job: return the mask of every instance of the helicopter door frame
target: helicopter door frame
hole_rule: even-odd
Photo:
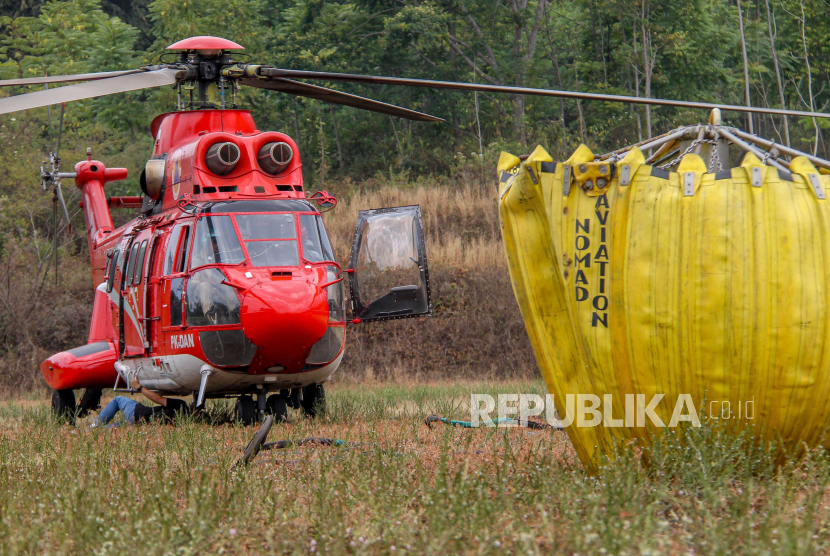
[[[130,262],[132,249],[135,238],[135,235],[125,235],[119,247],[120,252],[123,254],[123,260],[116,261],[120,263],[116,270],[114,290],[117,286],[118,302],[116,306],[118,333],[118,354],[119,358],[124,356],[126,349],[125,318],[124,310],[125,296],[126,278],[125,274]]]
[[[181,223],[175,221],[155,229],[153,248],[153,254],[150,263],[148,283],[151,287],[147,302],[149,307],[148,314],[152,314],[152,321],[147,321],[151,326],[148,333],[150,340],[150,353],[154,355],[167,353],[165,349],[165,341],[167,337],[165,329],[169,324],[169,302],[169,285],[171,281],[170,274],[174,274],[173,267],[176,262],[171,262],[171,271],[168,273],[165,267],[168,247],[171,241],[179,242],[180,234],[175,232]]]
[[[159,240],[163,232],[157,229],[154,229],[148,240],[147,249],[145,255],[145,268],[143,269],[144,277],[143,276],[144,288],[142,294],[142,304],[144,312],[143,324],[144,334],[145,355],[149,355],[154,351],[153,342],[153,335],[161,318],[159,312],[154,311],[155,307],[153,299],[152,291],[159,286],[158,282],[153,283],[154,271],[159,262],[157,257],[160,252],[159,246],[161,242]]]
[[[151,229],[144,229],[136,232],[130,247],[130,257],[125,278],[125,308],[130,316],[130,322],[125,322],[124,334],[125,338],[124,357],[135,357],[144,355],[147,348],[146,323],[146,305],[144,301],[147,283],[144,278],[147,259],[147,249],[153,235]]]
[[[160,257],[158,269],[159,273],[152,281],[157,282],[155,297],[156,314],[159,318],[154,339],[153,352],[165,355],[172,353],[170,346],[171,335],[182,336],[187,327],[183,316],[186,302],[185,295],[185,289],[187,274],[186,263],[189,256],[194,230],[193,220],[189,219],[179,220],[170,228],[166,228],[161,232],[169,237],[163,242],[157,242]],[[174,316],[172,312],[172,287],[175,281],[180,279],[182,284],[180,314],[177,323],[174,323]],[[166,267],[168,263],[167,257],[172,242],[176,244],[172,246],[172,258],[169,271]]]

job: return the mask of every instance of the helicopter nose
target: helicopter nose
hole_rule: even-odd
[[[262,370],[278,365],[296,373],[302,367],[312,347],[326,333],[328,318],[328,308],[325,295],[318,287],[303,280],[280,280],[261,283],[250,289],[243,299],[241,310],[241,319],[244,332],[248,339],[259,348],[252,364],[254,368]]]

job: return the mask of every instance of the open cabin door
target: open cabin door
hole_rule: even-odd
[[[410,206],[359,211],[349,264],[350,292],[354,317],[364,321],[418,317],[430,315],[432,310],[426,252],[420,206]]]
[[[123,299],[122,313],[124,317],[123,338],[124,343],[123,356],[130,357],[143,355],[146,347],[145,338],[145,309],[146,305],[143,300],[146,283],[144,279],[144,271],[148,245],[152,236],[152,230],[146,229],[141,231],[135,236],[129,249],[129,256],[123,277],[120,295]]]

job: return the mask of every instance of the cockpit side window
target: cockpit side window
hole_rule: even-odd
[[[230,216],[209,216],[198,219],[191,258],[190,269],[210,264],[238,264],[244,261],[244,255]]]
[[[204,326],[236,324],[240,324],[240,302],[233,287],[223,284],[225,277],[222,271],[217,268],[209,268],[195,272],[187,282],[186,313],[188,326]]]
[[[181,225],[177,225],[173,230],[168,240],[165,253],[164,264],[164,275],[170,275],[173,271],[178,244],[181,231]]]
[[[180,249],[176,261],[176,272],[184,272],[186,265],[186,259],[188,251],[191,226],[185,226],[182,230],[182,236]]]
[[[310,262],[336,261],[331,246],[320,217],[309,214],[304,214],[300,216],[300,223],[302,242],[303,255],[304,259]]]
[[[324,226],[323,223],[322,217],[316,217],[318,229],[321,238],[323,253],[325,260],[330,261],[337,262],[337,260],[331,243]]]

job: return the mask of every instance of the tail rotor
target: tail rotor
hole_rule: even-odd
[[[63,173],[59,172],[60,160],[59,153],[61,143],[65,104],[61,103],[57,140],[54,151],[49,153],[48,168],[46,161],[41,167],[41,188],[44,193],[50,186],[53,196],[53,247],[55,267],[55,283],[58,283],[58,208],[59,206],[67,225],[67,229],[71,233],[71,222],[61,185],[61,178],[75,178],[75,173]],[[51,115],[51,107],[48,111],[49,117],[50,135],[52,134]]]

